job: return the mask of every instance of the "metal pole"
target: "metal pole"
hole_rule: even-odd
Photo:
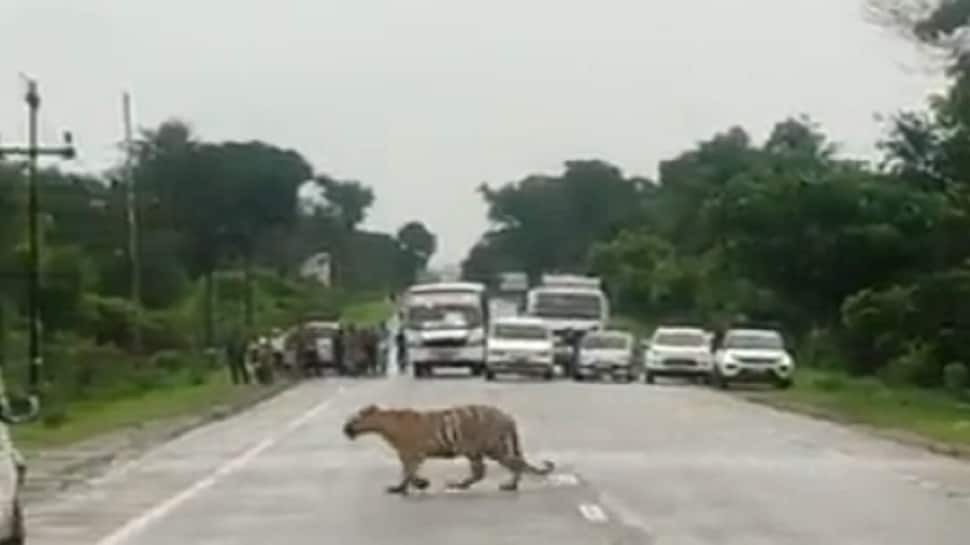
[[[28,108],[29,133],[27,146],[0,147],[0,159],[8,155],[27,157],[28,195],[28,239],[29,247],[28,280],[29,358],[28,366],[30,393],[28,400],[31,406],[27,412],[17,415],[10,410],[0,376],[0,421],[8,423],[19,423],[34,418],[39,412],[39,387],[43,358],[41,344],[40,281],[40,245],[41,231],[38,224],[39,204],[38,200],[37,161],[40,155],[57,156],[66,159],[72,159],[76,154],[71,133],[64,132],[64,146],[41,148],[38,144],[37,122],[40,99],[36,81],[25,77],[27,84],[27,92],[25,97]]]
[[[133,155],[131,109],[130,95],[126,92],[123,96],[123,118],[124,122],[126,197],[128,236],[128,249],[131,271],[131,298],[136,314],[136,318],[133,328],[133,343],[135,351],[140,351],[142,346],[142,340],[140,324],[141,293],[141,279],[140,260],[138,244],[137,208],[133,173]]]
[[[39,328],[40,324],[39,299],[39,239],[38,216],[37,165],[38,147],[37,122],[40,99],[35,81],[29,80],[26,98],[29,110],[28,160],[28,176],[29,198],[28,206],[29,226],[28,314],[29,324],[29,378],[30,384],[39,384],[42,361]]]

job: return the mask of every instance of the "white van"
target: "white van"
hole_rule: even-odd
[[[402,323],[407,344],[406,355],[416,377],[431,376],[435,367],[458,368],[468,368],[476,377],[484,371],[486,358],[485,345],[485,331],[488,326],[489,312],[488,300],[483,283],[447,282],[414,285],[405,294],[402,311]]]

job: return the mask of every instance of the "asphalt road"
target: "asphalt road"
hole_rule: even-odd
[[[719,392],[692,386],[513,381],[490,383],[475,379],[451,378],[417,381],[406,376],[383,379],[310,381],[243,414],[194,431],[95,482],[27,513],[32,545],[75,544],[115,545],[230,544],[422,544],[494,545],[511,544],[782,544],[965,545],[970,537],[970,464],[936,456],[831,424],[752,405]],[[382,491],[400,476],[397,461],[377,437],[348,442],[339,432],[346,415],[371,401],[390,406],[435,407],[472,401],[494,403],[518,416],[527,454],[534,462],[548,457],[558,464],[558,471],[550,478],[525,477],[518,494],[497,490],[505,471],[490,464],[488,479],[465,493],[444,493],[443,482],[466,475],[467,465],[461,461],[430,461],[422,472],[433,481],[430,491],[403,498]]]

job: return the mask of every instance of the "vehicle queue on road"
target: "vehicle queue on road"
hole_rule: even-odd
[[[631,332],[609,326],[608,300],[595,279],[562,276],[546,277],[540,287],[529,291],[522,313],[491,316],[484,285],[471,283],[434,283],[415,286],[401,308],[403,364],[412,366],[415,378],[430,378],[436,368],[464,367],[488,380],[510,375],[522,375],[551,380],[558,376],[580,381],[608,378],[613,381],[654,383],[659,378],[680,378],[724,388],[735,382],[768,382],[784,389],[791,385],[795,364],[779,331],[768,327],[733,327],[716,333],[690,325],[666,324],[655,328],[649,337],[639,339]]]

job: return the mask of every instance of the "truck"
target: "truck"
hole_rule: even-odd
[[[525,297],[529,288],[527,273],[514,271],[500,273],[497,277],[496,286],[490,296],[491,316],[493,320],[497,318],[508,318],[518,316],[523,313],[525,305]]]
[[[609,302],[599,278],[567,274],[544,274],[539,285],[531,289],[527,294],[526,315],[543,319],[554,333],[556,340],[555,352],[557,365],[562,366],[564,374],[573,375],[575,368],[577,348],[586,332],[605,329],[611,316]]]
[[[406,343],[405,356],[416,378],[431,377],[435,368],[468,368],[472,375],[479,376],[484,372],[486,358],[485,341],[490,313],[488,298],[484,284],[469,282],[437,282],[415,285],[408,289],[403,298],[401,309],[401,320]]]

